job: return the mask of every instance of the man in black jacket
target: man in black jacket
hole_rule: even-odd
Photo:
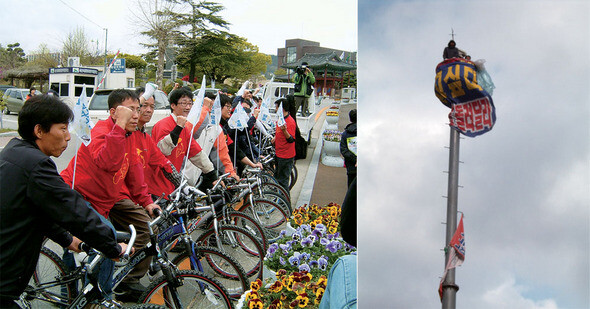
[[[22,139],[16,138],[12,139],[0,154],[0,308],[19,308],[14,301],[24,291],[35,268],[44,236],[48,237],[64,247],[79,252],[80,239],[113,259],[119,257],[126,248],[125,244],[117,244],[114,232],[87,203],[80,194],[68,187],[58,173],[55,163],[49,156],[59,157],[66,148],[70,137],[67,124],[74,117],[69,107],[54,96],[43,95],[33,97],[25,103],[18,117],[19,133]],[[80,238],[71,235],[68,231]]]
[[[356,146],[357,126],[357,109],[352,109],[349,113],[349,118],[351,123],[346,126],[344,131],[341,136],[340,147],[340,152],[344,158],[345,164],[347,170],[348,182],[349,188],[352,182],[356,178],[357,170],[357,150]]]

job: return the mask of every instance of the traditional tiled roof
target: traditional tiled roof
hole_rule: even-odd
[[[307,62],[309,67],[315,70],[322,70],[326,68],[329,70],[338,71],[345,71],[356,70],[357,68],[355,64],[348,63],[341,59],[334,51],[330,53],[314,54],[306,54],[295,62],[283,64],[281,67],[283,68],[294,69],[299,66],[303,62]]]

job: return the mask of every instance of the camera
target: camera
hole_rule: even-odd
[[[296,73],[300,74],[304,74],[307,68],[307,65],[301,65],[296,68]]]

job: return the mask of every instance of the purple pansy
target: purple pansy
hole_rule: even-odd
[[[323,256],[317,261],[318,263],[319,269],[323,271],[327,270],[328,261]]]
[[[301,240],[301,245],[304,247],[311,247],[313,245],[314,241],[314,240],[309,237],[306,237]]]
[[[336,241],[331,241],[327,246],[326,244],[326,249],[333,253],[336,253],[342,246],[342,244],[340,242]]]
[[[310,268],[308,264],[301,264],[298,269],[300,270],[298,271],[305,271],[310,272],[311,269]]]
[[[281,258],[280,256],[279,261],[281,265],[286,265],[286,262],[284,258],[282,256]]]
[[[326,232],[327,230],[326,226],[325,225],[320,223],[321,224],[317,224],[315,229],[321,232],[322,234]]]
[[[291,265],[294,266],[298,266],[299,264],[299,259],[296,257],[294,256],[290,256],[288,260]]]
[[[299,241],[302,237],[302,233],[298,231],[299,232],[297,232],[292,235],[292,239],[296,241]]]

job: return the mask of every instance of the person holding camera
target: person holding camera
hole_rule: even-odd
[[[297,111],[301,105],[301,113],[303,117],[308,117],[310,114],[308,107],[309,98],[313,91],[312,86],[315,82],[315,78],[309,67],[307,62],[302,62],[302,64],[296,68],[296,73],[293,78],[293,82],[295,83],[295,90],[294,94],[295,98],[295,111]]]

